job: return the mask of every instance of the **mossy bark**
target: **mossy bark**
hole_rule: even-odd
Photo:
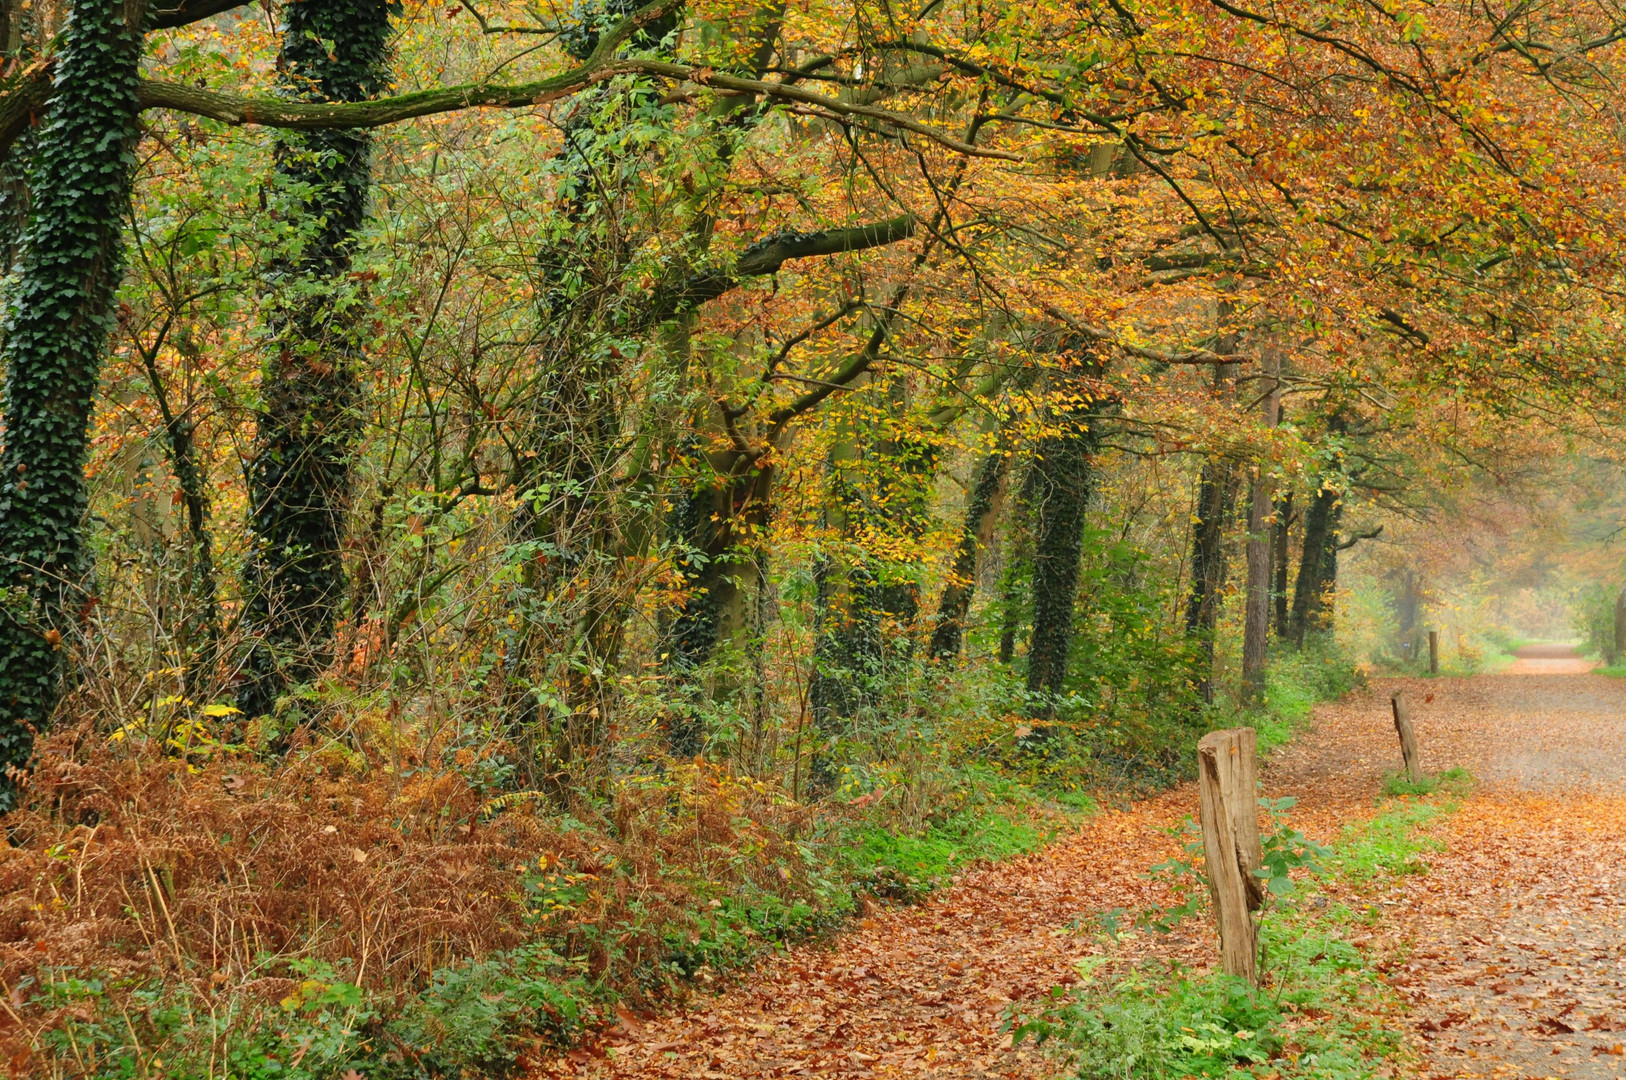
[[[342,541],[350,493],[353,446],[359,426],[360,370],[366,329],[363,300],[352,274],[354,254],[366,216],[371,177],[371,136],[363,131],[336,130],[278,134],[273,190],[291,220],[306,231],[295,251],[272,266],[268,353],[262,366],[261,400],[249,479],[251,554],[243,575],[246,606],[243,624],[251,642],[237,704],[249,717],[270,713],[290,686],[310,679],[331,661],[332,640],[344,592]],[[376,97],[388,88],[388,48],[394,4],[386,0],[295,0],[284,7],[280,64],[286,96],[307,102],[357,102]]]
[[[93,602],[82,523],[88,506],[84,474],[93,402],[105,349],[115,321],[114,294],[124,272],[122,228],[134,164],[140,36],[125,22],[128,8],[121,0],[72,0],[68,6],[68,27],[57,60],[48,118],[35,133],[29,171],[30,209],[20,240],[17,273],[8,294],[0,357],[5,369],[5,444],[0,464],[0,767],[23,769],[31,754],[34,732],[46,726],[60,696],[68,641]],[[15,806],[16,789],[9,775],[0,785],[0,811]]]

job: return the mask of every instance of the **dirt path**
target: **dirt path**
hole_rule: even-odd
[[[1626,682],[1590,675],[1526,674],[1459,679],[1378,680],[1371,692],[1319,711],[1316,728],[1275,759],[1263,773],[1268,794],[1299,796],[1294,824],[1322,840],[1372,812],[1385,774],[1398,764],[1386,703],[1388,690],[1404,684],[1412,700],[1428,769],[1462,765],[1482,780],[1473,797],[1440,828],[1449,850],[1432,858],[1434,872],[1402,878],[1386,906],[1385,934],[1416,942],[1408,961],[1388,977],[1413,1002],[1423,1076],[1626,1077],[1626,715]],[[1080,916],[1159,901],[1144,871],[1177,848],[1167,830],[1195,808],[1195,790],[1183,787],[1123,811],[1102,813],[1069,838],[1035,856],[975,872],[921,907],[878,911],[826,948],[799,948],[769,961],[742,985],[679,1013],[643,1022],[631,1017],[598,1048],[543,1064],[537,1075],[604,1078],[906,1077],[1033,1078],[1056,1076],[1057,1062],[1026,1045],[1012,1050],[998,1029],[1005,1007],[1070,979],[1075,962],[1100,948],[1095,937],[1068,929]],[[1213,947],[1200,926],[1168,946],[1190,963],[1204,964]]]
[[[1506,669],[1506,674],[1583,674],[1599,665],[1600,661],[1579,656],[1574,645],[1562,643],[1541,643],[1522,647],[1514,651],[1515,662]]]

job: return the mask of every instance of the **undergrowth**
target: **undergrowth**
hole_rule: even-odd
[[[1255,706],[1244,706],[1229,700],[1212,706],[1205,730],[1246,725],[1256,728],[1259,752],[1263,757],[1289,742],[1309,724],[1316,704],[1336,700],[1365,685],[1364,674],[1324,635],[1310,637],[1301,651],[1283,647],[1273,652],[1266,674],[1265,698]]]
[[[390,1079],[509,1075],[549,1049],[568,1047],[627,1008],[642,1009],[728,980],[766,951],[827,933],[874,901],[914,903],[972,864],[1030,853],[1095,807],[1095,793],[1158,788],[1187,775],[1195,738],[1229,716],[1192,708],[1189,694],[1141,689],[1060,713],[1047,741],[1031,745],[1015,671],[949,670],[936,686],[902,685],[886,708],[855,722],[834,790],[819,804],[797,799],[790,778],[754,774],[719,719],[715,762],[627,757],[595,791],[506,796],[501,741],[425,736],[406,748],[371,735],[366,702],[349,738],[317,738],[279,762],[227,742],[227,716],[152,733],[136,722],[107,735],[89,722],[48,736],[27,808],[9,818],[12,845],[0,852],[0,988],[17,1012],[0,1048],[19,1075],[71,1078],[145,1076],[318,1079],[349,1074]],[[1350,685],[1331,660],[1285,657],[1272,677],[1273,746],[1290,736],[1316,702]]]
[[[1365,824],[1349,827],[1335,849],[1310,852],[1313,873],[1290,888],[1272,889],[1275,900],[1261,920],[1262,986],[1214,971],[1197,971],[1168,960],[1128,960],[1116,949],[1080,965],[1078,983],[1053,990],[1049,1004],[1031,1015],[1014,1015],[1009,1023],[1017,1040],[1028,1038],[1057,1048],[1082,1080],[1176,1080],[1187,1077],[1250,1075],[1275,1080],[1308,1077],[1360,1080],[1385,1074],[1405,1050],[1393,1018],[1402,1005],[1379,976],[1372,957],[1349,942],[1352,930],[1372,920],[1374,907],[1361,904],[1361,897],[1400,875],[1428,872],[1427,854],[1441,847],[1422,828],[1453,806],[1448,802],[1403,799]]]

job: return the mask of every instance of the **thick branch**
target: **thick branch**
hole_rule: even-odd
[[[860,251],[888,245],[910,238],[915,234],[917,222],[914,216],[907,213],[894,218],[866,225],[804,233],[785,232],[772,235],[751,244],[743,250],[732,272],[708,272],[694,275],[672,290],[656,294],[650,309],[650,322],[661,322],[683,312],[692,310],[736,288],[744,278],[775,273],[789,260]]]
[[[181,27],[241,7],[252,6],[256,0],[179,0],[175,2],[162,1],[147,8],[146,27],[148,31]]]
[[[156,80],[142,83],[140,97],[143,108],[166,108],[234,124],[248,124],[295,129],[372,128],[420,117],[475,107],[513,108],[535,106],[573,94],[592,84],[624,74],[641,74],[811,105],[832,114],[867,118],[918,134],[962,154],[1020,161],[1018,153],[980,148],[897,111],[856,104],[789,85],[727,75],[705,67],[634,58],[613,60],[605,45],[631,34],[625,23],[615,33],[604,38],[594,56],[575,69],[549,78],[516,85],[473,83],[359,103],[301,103],[272,98],[251,98]]]
[[[10,146],[30,124],[33,116],[43,109],[50,96],[52,64],[42,60],[33,63],[0,82],[0,158],[4,157]]]
[[[617,51],[646,26],[668,15],[683,0],[653,0],[601,38],[593,53],[577,68],[552,78],[508,87],[474,83],[365,102],[347,103],[305,103],[269,97],[245,97],[166,81],[143,80],[137,93],[141,109],[164,108],[238,125],[251,124],[292,129],[372,128],[418,117],[475,107],[525,107],[568,96],[598,81],[638,68],[616,60]],[[37,72],[31,68],[0,86],[0,158],[5,155],[32,115],[46,106],[50,90],[48,66]],[[175,25],[221,11],[224,0],[183,0],[179,7],[159,11],[156,26],[170,25],[165,19],[178,20]]]
[[[1202,348],[1194,348],[1178,352],[1170,352],[1151,349],[1127,343],[1113,336],[1109,331],[1080,322],[1054,306],[1046,305],[1045,313],[1061,322],[1074,332],[1089,340],[1110,345],[1131,356],[1171,365],[1211,365],[1234,364],[1247,358],[1241,354],[1218,353]]]

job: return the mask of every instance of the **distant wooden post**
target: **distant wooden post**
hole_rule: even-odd
[[[1395,726],[1400,740],[1403,758],[1408,778],[1411,783],[1418,784],[1424,779],[1416,737],[1403,692],[1397,690],[1392,694],[1391,703]]]
[[[1222,971],[1258,982],[1258,926],[1255,914],[1264,899],[1264,884],[1255,873],[1261,866],[1261,848],[1256,799],[1256,733],[1251,727],[1210,732],[1198,743],[1200,812],[1207,872],[1221,943]]]
[[[1439,635],[1437,629],[1428,631],[1430,675],[1439,675]]]

